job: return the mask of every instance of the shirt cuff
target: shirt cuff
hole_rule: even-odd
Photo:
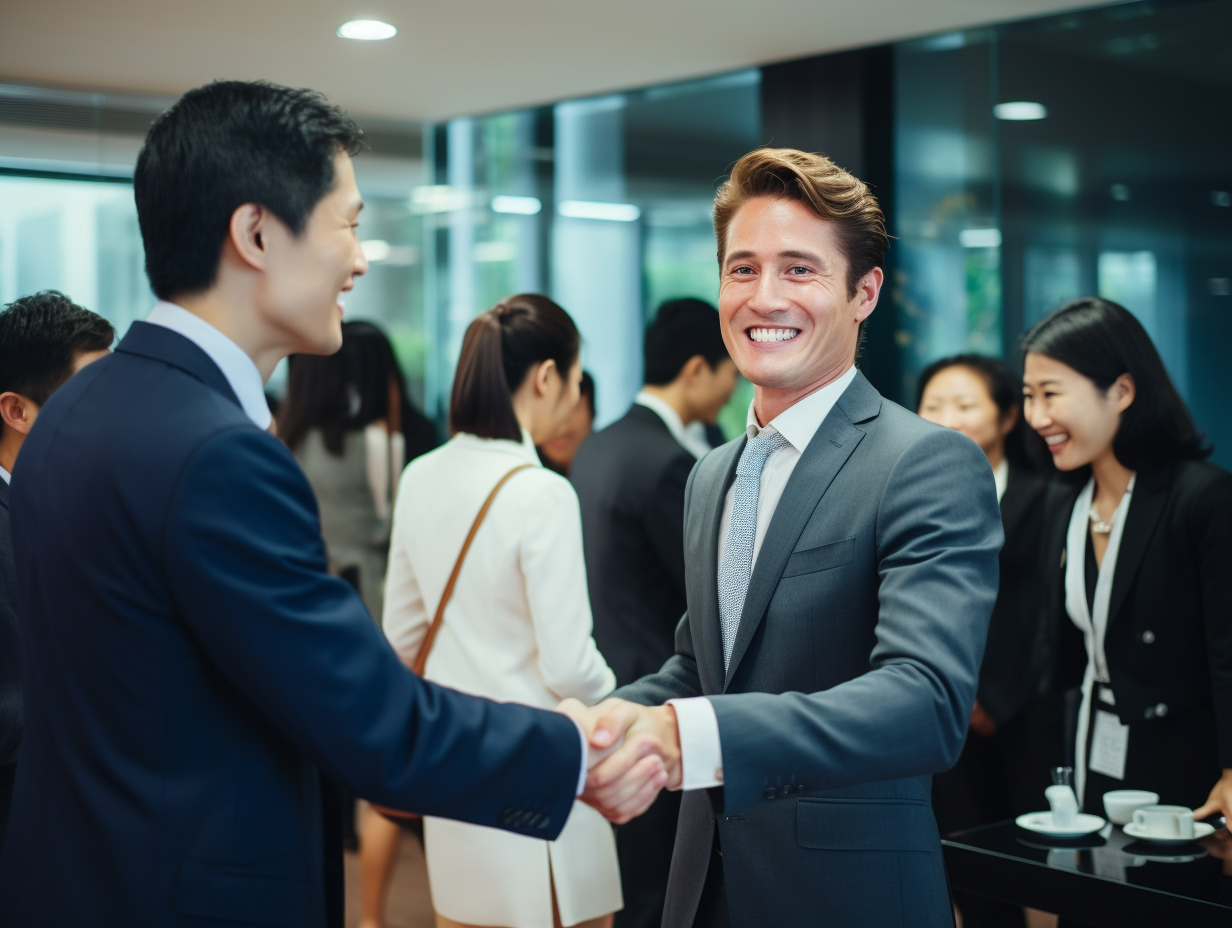
[[[706,696],[668,700],[675,711],[681,752],[682,778],[681,790],[690,790],[716,787],[723,785],[723,773],[721,748],[718,724],[712,703]]]
[[[586,733],[580,724],[575,720],[573,720],[579,734],[581,741],[581,752],[580,771],[575,793],[575,797],[580,797],[584,790],[588,771],[589,743]]]

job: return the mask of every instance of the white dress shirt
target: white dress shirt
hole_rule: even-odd
[[[2,467],[0,467],[0,479],[3,479],[6,484],[11,484],[11,473]]]
[[[753,556],[754,567],[767,530],[786,485],[804,451],[839,398],[855,378],[857,369],[853,366],[836,380],[792,405],[763,428],[777,430],[788,442],[769,455],[761,475]],[[698,789],[722,785],[722,756],[717,720],[711,703],[706,696],[669,700],[676,713],[681,750],[682,789]],[[721,564],[736,490],[733,484],[726,494],[719,530],[717,557]],[[750,439],[762,432],[752,403],[748,411],[746,431]]]
[[[1003,457],[1000,463],[994,467],[993,472],[994,479],[998,502],[1001,502],[1008,486],[1009,467],[1007,459]]]
[[[176,332],[193,342],[218,366],[240,403],[246,415],[262,430],[268,430],[273,420],[264,393],[264,383],[255,362],[235,343],[220,331],[198,316],[179,306],[165,301],[160,301],[153,309],[146,321]]]
[[[712,449],[704,438],[704,423],[695,422],[685,426],[676,410],[667,402],[643,389],[635,396],[635,403],[649,409],[657,414],[665,424],[674,439],[698,460]],[[700,431],[695,427],[700,425]]]

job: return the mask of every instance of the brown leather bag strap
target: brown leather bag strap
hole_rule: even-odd
[[[411,665],[412,672],[423,677],[427,659],[443,620],[445,610],[452,597],[457,580],[469,549],[499,492],[508,481],[519,472],[535,467],[533,464],[525,464],[514,468],[504,475],[492,490],[482,506],[465,540],[453,569],[450,575],[430,626]]]

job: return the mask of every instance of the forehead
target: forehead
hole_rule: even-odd
[[[967,367],[956,365],[940,371],[930,379],[925,389],[925,393],[932,393],[988,395],[988,388],[982,377]]]
[[[737,209],[728,225],[726,247],[727,253],[746,250],[758,253],[788,250],[809,250],[832,260],[842,259],[836,223],[818,216],[804,204],[791,199],[764,196],[750,199]]]
[[[1052,380],[1061,381],[1081,377],[1074,369],[1065,364],[1046,355],[1036,352],[1028,352],[1025,357],[1024,364],[1024,381],[1031,382],[1036,382],[1044,380]]]

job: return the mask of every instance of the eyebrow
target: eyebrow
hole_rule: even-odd
[[[1060,381],[1053,379],[1046,379],[1038,382],[1036,386],[1042,387],[1050,385],[1056,385],[1060,383]],[[1031,385],[1024,382],[1023,387],[1025,389],[1029,389]]]
[[[818,254],[799,250],[785,250],[778,253],[776,257],[800,260],[826,267],[826,263]],[[727,263],[734,261],[751,259],[756,256],[752,250],[742,250],[731,253],[727,258]]]

